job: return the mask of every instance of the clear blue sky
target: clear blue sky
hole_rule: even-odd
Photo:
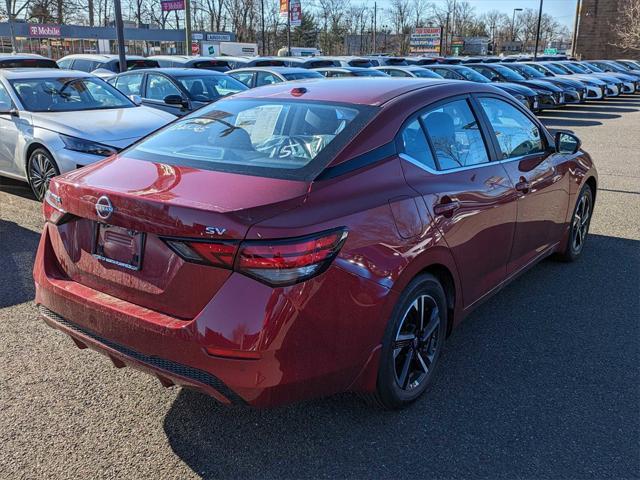
[[[539,7],[539,0],[467,0],[475,9],[476,13],[481,14],[491,10],[497,10],[512,15],[514,8],[529,8],[537,10]],[[572,29],[574,20],[576,4],[576,0],[543,0],[543,12],[552,16],[559,22]],[[390,0],[378,0],[378,5],[384,8],[388,8],[390,4]],[[441,0],[429,0],[437,5],[445,3]],[[372,4],[374,0],[369,0]]]

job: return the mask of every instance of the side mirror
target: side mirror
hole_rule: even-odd
[[[12,117],[19,117],[19,111],[11,105],[6,103],[0,103],[0,115],[8,115]]]
[[[579,138],[575,135],[568,132],[559,131],[555,133],[555,150],[557,153],[568,154],[574,154],[578,151],[581,146],[581,142]]]
[[[129,95],[129,99],[137,106],[140,106],[142,103],[142,99],[139,95],[131,94],[133,95]]]
[[[177,106],[188,107],[188,101],[184,99],[181,95],[173,94],[171,95],[167,95],[164,99],[164,103],[168,105],[173,105]]]

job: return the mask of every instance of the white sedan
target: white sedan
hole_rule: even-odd
[[[44,69],[0,69],[0,175],[27,181],[38,199],[42,200],[47,189],[50,179],[57,175],[89,164],[114,154],[150,133],[174,120],[175,116],[159,110],[141,106],[104,81],[88,73],[66,70]]]

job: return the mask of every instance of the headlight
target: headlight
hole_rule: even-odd
[[[117,153],[118,149],[110,146],[78,138],[60,134],[60,136],[66,149],[100,156],[109,156]]]

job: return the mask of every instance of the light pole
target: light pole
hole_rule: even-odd
[[[191,15],[190,0],[185,0],[185,32],[186,50],[185,55],[193,55],[192,48],[192,36]]]
[[[540,33],[543,4],[543,0],[540,0],[539,11],[537,25],[535,41],[534,60],[537,58],[537,54],[538,50]]]
[[[114,0],[114,10],[116,30],[116,35],[118,46],[119,68],[119,72],[123,72],[126,71],[126,64],[124,32],[124,28],[122,16],[121,5],[121,0]]]
[[[511,32],[511,41],[514,42],[515,40],[515,33],[514,35],[515,29],[515,18],[516,12],[519,12],[523,10],[522,8],[514,8],[513,11],[512,21]]]
[[[12,53],[17,53],[16,44],[15,32],[14,27],[14,21],[11,4],[11,0],[6,0],[7,13],[10,32],[10,37],[12,49]]]

